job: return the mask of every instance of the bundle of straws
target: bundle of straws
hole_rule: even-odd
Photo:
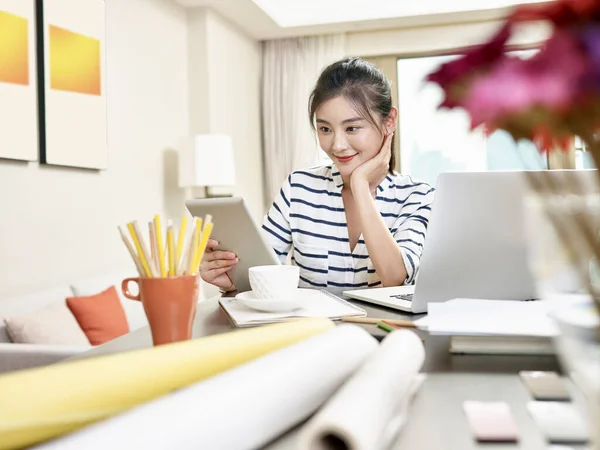
[[[130,234],[131,242],[122,226],[118,227],[124,243],[132,258],[141,277],[160,277],[164,278],[185,275],[193,275],[197,274],[213,228],[212,216],[206,215],[204,219],[193,217],[194,228],[186,243],[187,216],[182,218],[179,230],[173,225],[172,221],[168,221],[165,235],[163,236],[161,215],[157,214],[148,224],[148,236],[150,244],[149,250],[146,241],[137,221],[129,222],[126,227]]]

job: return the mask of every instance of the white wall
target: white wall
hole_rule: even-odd
[[[117,268],[132,268],[116,227],[133,219],[148,221],[156,212],[170,217],[180,213],[183,199],[176,182],[176,163],[172,149],[178,138],[188,132],[188,88],[186,11],[169,0],[106,0],[106,31],[109,159],[108,170],[101,172],[44,167],[37,164],[0,161],[0,297],[44,287]]]
[[[261,222],[265,211],[263,200],[263,182],[260,110],[260,43],[242,33],[238,28],[210,9],[190,9],[188,22],[189,32],[188,46],[189,50],[190,106],[190,130],[194,133],[223,133],[231,135],[235,153],[236,186],[232,188],[213,188],[215,193],[231,193],[236,196],[244,196],[256,221]]]
[[[203,134],[210,132],[210,123],[209,106],[210,102],[209,57],[209,49],[210,41],[207,34],[208,30],[208,19],[209,11],[204,8],[188,9],[187,16],[188,38],[187,47],[188,59],[189,97],[189,117],[190,133],[195,134]]]

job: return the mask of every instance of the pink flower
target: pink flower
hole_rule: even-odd
[[[577,40],[567,33],[556,33],[534,57],[524,60],[517,58],[507,58],[498,63],[488,75],[474,80],[463,104],[471,116],[473,128],[486,122],[493,124],[504,120],[507,116],[518,115],[520,120],[524,120],[528,112],[546,109],[560,113],[565,112],[576,103],[580,93],[581,79],[589,71],[589,64]]]
[[[600,131],[600,0],[557,0],[540,4],[519,6],[508,16],[504,25],[490,41],[466,52],[463,57],[443,65],[426,79],[440,85],[445,93],[445,101],[439,106],[449,108],[462,107],[470,114],[472,127],[483,125],[487,131],[502,129],[508,131],[515,140],[523,138],[532,140],[546,151],[554,145],[566,148],[568,140],[574,135],[589,136]],[[541,20],[553,23],[553,34],[534,57],[524,60],[508,56],[507,42],[516,23]]]

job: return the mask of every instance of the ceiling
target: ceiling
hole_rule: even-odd
[[[506,6],[518,2],[513,0],[456,0],[452,2],[448,0],[266,0],[172,0],[179,4],[188,7],[209,7],[238,26],[247,34],[259,40],[296,36],[420,26],[426,25],[487,20],[494,20],[506,12]],[[544,0],[520,0],[519,3],[531,3]],[[451,3],[453,9],[448,8]]]

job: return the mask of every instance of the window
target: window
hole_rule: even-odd
[[[399,110],[400,168],[401,172],[435,185],[439,174],[448,171],[470,171],[544,169],[548,167],[547,160],[530,141],[522,141],[516,144],[507,132],[497,131],[487,138],[481,129],[470,131],[470,119],[464,110],[437,110],[444,94],[439,86],[424,81],[426,76],[442,64],[458,57],[457,55],[397,59],[397,70]],[[513,52],[522,57],[527,57],[534,54],[534,50]]]
[[[585,146],[581,140],[577,136],[574,143],[575,155],[575,169],[596,169],[593,159],[590,153],[586,151]]]

